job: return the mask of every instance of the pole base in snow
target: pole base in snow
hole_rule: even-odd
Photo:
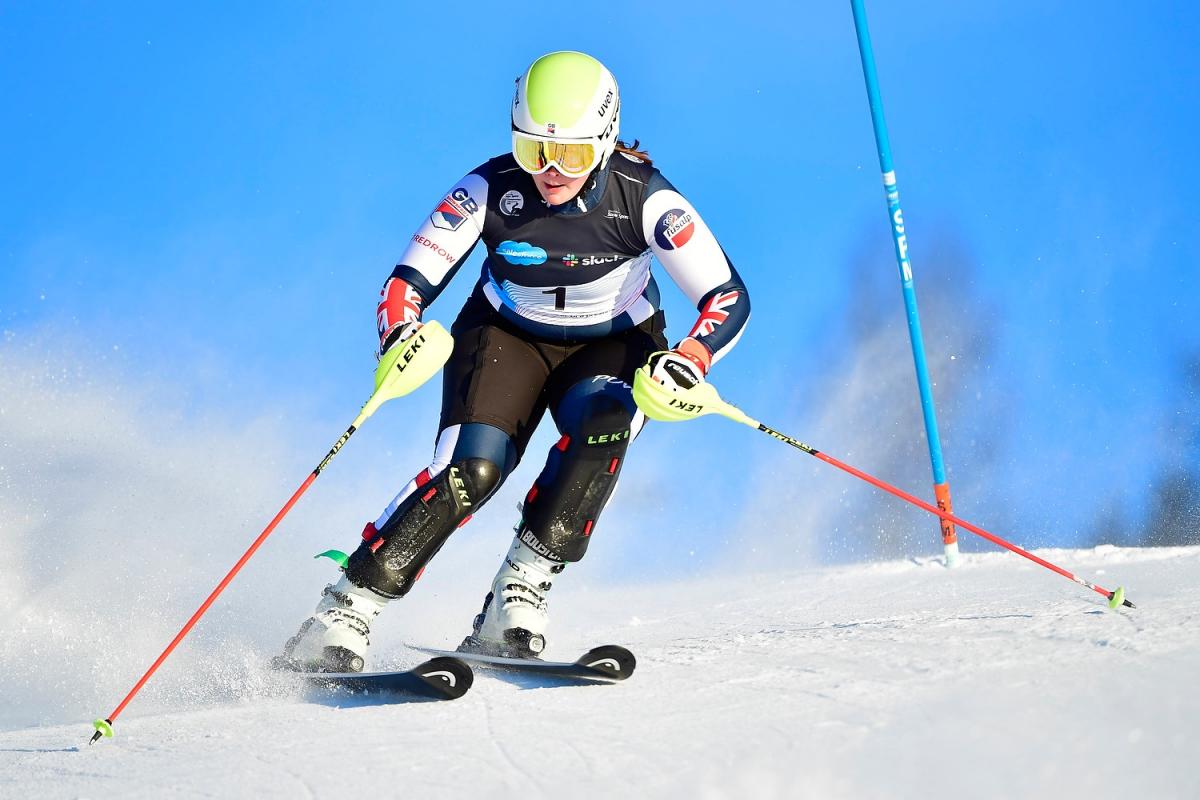
[[[960,562],[960,555],[958,541],[944,545],[945,566],[948,568],[954,568],[958,566]]]
[[[102,737],[112,738],[114,734],[109,720],[105,719],[103,720],[99,719],[94,722],[94,726],[96,730],[89,742],[89,746],[95,743]]]
[[[1111,610],[1122,606],[1131,608],[1135,608],[1134,604],[1125,598],[1125,591],[1123,587],[1118,587],[1110,596],[1108,606]]]

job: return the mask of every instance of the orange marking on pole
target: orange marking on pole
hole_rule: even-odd
[[[934,484],[936,503],[937,507],[948,514],[953,514],[950,492],[948,483]],[[941,528],[944,545],[949,545],[958,542],[954,523],[944,517],[940,517]]]

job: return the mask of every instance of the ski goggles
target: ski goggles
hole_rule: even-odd
[[[553,166],[565,176],[574,178],[586,175],[598,166],[602,157],[602,150],[595,140],[582,140],[569,141],[546,139],[514,131],[512,152],[520,167],[527,172],[534,175],[541,174]]]

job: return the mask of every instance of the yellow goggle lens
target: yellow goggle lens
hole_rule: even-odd
[[[537,173],[546,167],[542,146],[543,142],[521,138],[514,138],[513,152],[520,166],[527,171]]]
[[[596,146],[589,142],[558,142],[537,140],[515,137],[513,152],[520,166],[527,171],[535,174],[543,171],[552,165],[566,176],[576,177],[586,174],[596,165]]]

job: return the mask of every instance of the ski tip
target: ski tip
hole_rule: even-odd
[[[94,744],[101,738],[111,738],[114,736],[110,720],[104,719],[96,719],[93,724],[95,731],[89,742],[89,746]]]
[[[447,699],[456,699],[466,694],[473,684],[474,675],[469,665],[460,659],[448,656],[439,656],[424,662],[413,670],[425,683]]]
[[[1126,604],[1124,587],[1118,587],[1116,590],[1110,593],[1109,598],[1108,607],[1111,609],[1115,609]],[[1132,603],[1128,605],[1132,608]]]
[[[614,680],[625,680],[633,673],[636,667],[636,659],[633,653],[624,647],[613,645],[605,645],[591,649],[578,659],[576,663],[598,673],[604,677]]]

